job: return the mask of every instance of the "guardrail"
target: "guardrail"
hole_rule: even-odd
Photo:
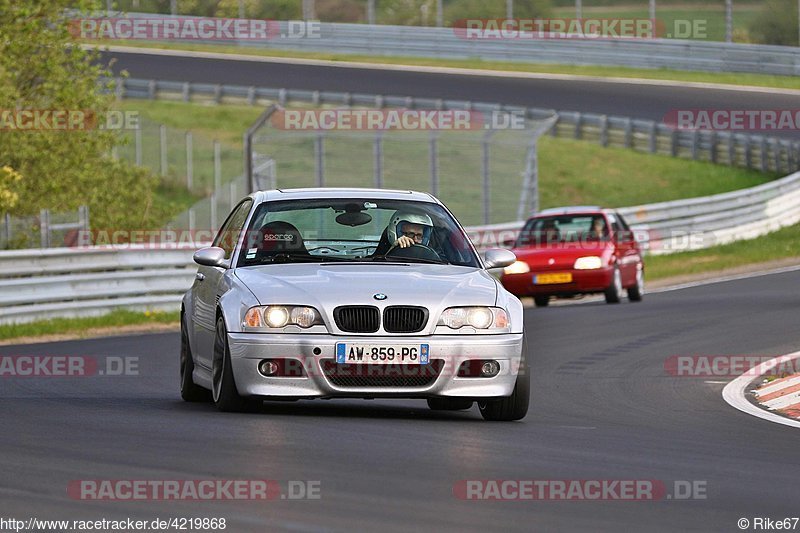
[[[59,317],[98,315],[120,308],[139,310],[178,310],[181,296],[192,284],[195,270],[191,257],[195,247],[146,248],[134,246],[126,248],[53,249],[0,252],[0,324],[4,324]],[[800,171],[779,180],[748,189],[705,197],[624,208],[620,210],[650,253],[667,253],[702,248],[744,238],[751,238],[800,221]],[[501,245],[505,241],[515,237],[522,225],[522,221],[498,225],[468,227],[467,232],[480,249]],[[197,243],[197,248],[208,243]]]
[[[653,69],[662,68],[714,72],[738,72],[795,76],[800,74],[800,50],[796,47],[672,39],[510,38],[489,38],[483,39],[465,38],[463,30],[457,32],[451,28],[356,24],[346,23],[318,23],[319,31],[310,36],[290,37],[295,34],[287,21],[279,21],[280,28],[271,39],[230,41],[243,48],[269,48],[336,53],[369,55],[430,57],[448,59],[479,59],[487,61],[513,61],[535,63],[553,63],[573,65],[598,65]],[[171,18],[167,15],[127,13],[130,18]],[[192,41],[216,44],[220,41]]]
[[[625,147],[639,151],[705,161],[760,170],[787,173],[800,169],[800,141],[755,134],[720,131],[680,130],[660,122],[599,114],[507,105],[495,103],[339,92],[298,90],[291,89],[118,78],[116,88],[118,98],[157,99],[257,105],[265,107],[277,103],[284,106],[293,102],[317,105],[357,106],[382,108],[469,109],[486,113],[498,112],[519,113],[532,120],[544,120],[557,114],[558,120],[550,131],[551,135],[595,142],[603,146]]]

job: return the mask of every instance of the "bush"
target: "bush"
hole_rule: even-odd
[[[491,19],[504,18],[506,14],[506,0],[456,0],[446,5],[446,19],[449,24],[460,19]],[[513,18],[545,18],[551,16],[551,0],[515,0],[513,6]]]
[[[798,46],[798,8],[796,0],[767,0],[763,9],[757,17],[750,23],[749,34],[753,42],[764,44]]]

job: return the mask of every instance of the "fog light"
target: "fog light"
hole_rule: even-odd
[[[280,367],[275,361],[271,360],[263,360],[259,365],[259,369],[260,373],[266,376],[273,376],[279,372]]]
[[[499,372],[500,366],[498,362],[493,360],[483,362],[481,369],[481,375],[484,377],[492,377],[496,376]]]

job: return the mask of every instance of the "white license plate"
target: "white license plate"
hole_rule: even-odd
[[[429,344],[403,345],[380,345],[349,343],[336,343],[336,361],[340,364],[412,364],[425,365],[429,363]]]

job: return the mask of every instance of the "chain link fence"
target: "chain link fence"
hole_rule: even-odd
[[[90,226],[89,215],[89,210],[87,206],[80,206],[76,211],[60,213],[53,213],[49,210],[43,208],[37,216],[13,216],[8,213],[3,214],[0,220],[0,250],[34,248],[44,248],[74,246],[79,242],[79,231],[88,231]]]

